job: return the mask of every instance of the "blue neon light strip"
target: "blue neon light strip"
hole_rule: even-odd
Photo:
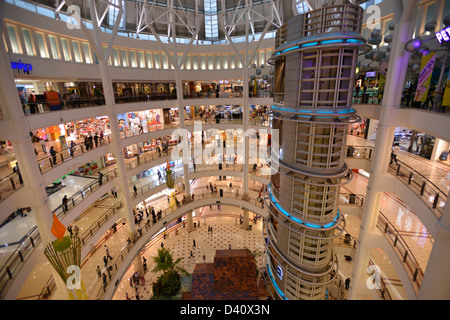
[[[280,289],[276,283],[274,278],[269,264],[267,264],[267,267],[269,272],[269,276],[272,283],[272,284],[277,291],[280,296],[285,300],[288,300],[281,290]]]
[[[282,50],[280,53],[283,53],[289,51],[294,50],[299,48],[299,46],[295,46],[287,49]]]
[[[350,43],[359,43],[363,44],[365,42],[364,41],[357,39],[335,39],[331,40],[326,40],[307,43],[298,46],[294,46],[283,50],[274,54],[274,56],[293,50],[301,48],[310,47],[314,46],[331,44],[338,43],[345,43],[343,42]]]
[[[306,47],[315,46],[320,44],[320,42],[310,42],[312,43],[307,43],[300,46],[301,47]]]
[[[271,108],[282,111],[293,112],[309,113],[326,114],[332,114],[336,113],[340,114],[352,112],[356,111],[352,108],[349,110],[340,110],[336,111],[330,110],[317,110],[317,111],[310,109],[301,110],[293,109],[288,109],[284,108],[276,107],[272,105]]]
[[[275,206],[276,206],[278,210],[291,219],[299,223],[309,227],[321,229],[322,228],[326,228],[330,227],[334,225],[339,216],[339,210],[337,210],[337,214],[333,221],[325,225],[319,225],[311,223],[305,222],[295,217],[290,215],[284,208],[282,208],[274,197],[271,191],[271,184],[269,184],[267,189],[268,189],[269,194],[270,198]]]
[[[345,41],[344,39],[336,39],[334,40],[329,40],[321,41],[321,44],[330,44],[337,43],[341,43]]]

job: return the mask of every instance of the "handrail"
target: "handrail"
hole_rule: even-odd
[[[0,270],[0,294],[2,294],[8,283],[14,276],[14,274],[18,272],[18,268],[25,260],[29,255],[32,250],[40,241],[40,235],[36,226],[33,229],[29,231],[28,235],[22,243],[10,256],[5,264]],[[61,217],[67,213],[71,207],[75,206],[85,198],[85,192],[87,191],[93,193],[100,187],[100,182],[98,178],[83,189],[79,191],[68,200],[68,210],[65,210],[63,205],[58,206],[54,211],[58,217]],[[149,191],[153,188],[167,182],[163,176],[163,182],[156,180],[142,186],[138,189],[140,194]],[[108,212],[105,212],[83,235],[83,244],[88,238],[84,237],[87,232],[91,233],[96,232],[92,230],[100,228],[102,224],[99,225],[101,219],[108,216]],[[110,177],[115,178],[118,176],[115,168],[104,175],[109,182]],[[238,198],[239,194],[225,191],[223,194],[229,198]],[[174,171],[174,178],[183,177],[182,173]],[[258,201],[254,199],[250,199],[249,202],[254,203],[254,205],[258,206]],[[206,197],[203,193],[202,195],[196,195],[196,200],[200,197]],[[130,196],[135,197],[134,192],[132,192]],[[204,166],[215,167],[215,165],[206,165]],[[176,168],[177,169],[183,168],[181,166]],[[104,222],[101,223],[107,222],[107,217]],[[259,204],[262,206],[261,201]],[[147,190],[143,190],[147,187]]]
[[[443,208],[449,196],[431,181],[422,174],[416,170],[399,160],[398,161],[400,164],[396,166],[389,166],[387,171],[399,178],[408,185],[412,187],[411,189],[417,191],[421,197],[426,199],[425,203],[431,208],[433,213],[435,214],[436,218],[440,218],[443,212]],[[407,170],[402,170],[405,166]],[[440,201],[443,205],[439,205]]]
[[[96,149],[111,143],[111,139],[110,139],[109,135],[105,135],[103,140],[99,140],[98,144],[92,143],[94,144],[88,148],[84,147],[84,149],[82,142],[73,149],[70,148],[70,146],[59,151],[56,151],[55,156],[49,155],[39,159],[37,159],[37,163],[39,167],[41,173],[44,173],[57,166],[58,166],[68,159],[72,159],[79,155],[89,152],[89,150]],[[60,158],[60,161],[57,159]]]
[[[387,171],[397,177],[406,182],[414,190],[418,191],[419,195],[422,199],[426,199],[425,203],[434,210],[432,211],[438,219],[443,214],[443,206],[447,202],[448,195],[429,179],[419,172],[401,160],[397,160],[399,164],[397,166],[389,165]],[[346,157],[359,158],[364,158],[372,161],[374,147],[370,146],[347,146]],[[416,182],[417,178],[422,181]],[[363,152],[357,152],[363,149]],[[440,201],[442,205],[438,205]],[[406,170],[402,170],[405,168],[406,166]]]
[[[22,178],[18,172],[14,172],[0,179],[0,202],[7,198],[10,194],[14,193],[15,191],[19,189],[23,186],[23,182]]]
[[[0,270],[0,293],[3,291],[7,281],[5,277],[6,275],[10,279],[12,279],[15,273],[20,269],[19,264],[25,261],[26,257],[28,257],[30,253],[40,242],[40,235],[37,226],[35,226],[23,237],[19,246],[9,257]],[[68,199],[67,205],[67,209],[61,204],[51,212],[56,214],[59,219],[66,214],[74,207],[86,198],[86,193],[93,193],[101,187],[99,179],[96,179],[81,190],[78,191]],[[111,178],[117,178],[116,168],[104,174],[108,183]]]
[[[424,273],[408,245],[405,241],[400,235],[399,231],[395,227],[383,214],[380,210],[380,215],[376,225],[382,230],[386,238],[391,241],[393,246],[399,254],[399,256],[402,260],[405,265],[405,269],[409,275],[417,295],[423,281]]]
[[[383,233],[388,241],[392,245],[393,249],[397,252],[405,265],[405,269],[410,277],[417,294],[421,286],[422,280],[423,282],[424,273],[413,253],[406,242],[403,238],[400,233],[384,214],[383,214],[381,210],[379,212],[379,217],[377,221],[377,226]],[[362,207],[365,201],[365,197],[363,195],[345,194],[339,194],[350,197],[354,196],[358,198],[363,199],[360,205],[354,202],[352,204]]]

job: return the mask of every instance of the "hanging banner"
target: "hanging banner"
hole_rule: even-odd
[[[421,69],[419,75],[416,93],[415,96],[414,101],[419,102],[424,102],[427,96],[429,88],[435,60],[435,52],[428,53],[430,54],[422,56]]]
[[[448,73],[447,80],[445,85],[444,94],[442,102],[443,107],[444,106],[450,106],[450,70]]]

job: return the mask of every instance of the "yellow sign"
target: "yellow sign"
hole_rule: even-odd
[[[416,93],[415,96],[414,101],[418,101],[423,102],[425,101],[428,93],[435,60],[435,52],[428,53],[430,54],[422,56],[421,69],[419,75]]]
[[[445,86],[443,99],[442,101],[442,105],[445,106],[450,106],[450,72],[449,72]]]

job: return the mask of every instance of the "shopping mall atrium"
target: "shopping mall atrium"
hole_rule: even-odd
[[[1,0],[0,94],[0,300],[298,300],[450,300],[450,158],[450,0],[7,0]]]

